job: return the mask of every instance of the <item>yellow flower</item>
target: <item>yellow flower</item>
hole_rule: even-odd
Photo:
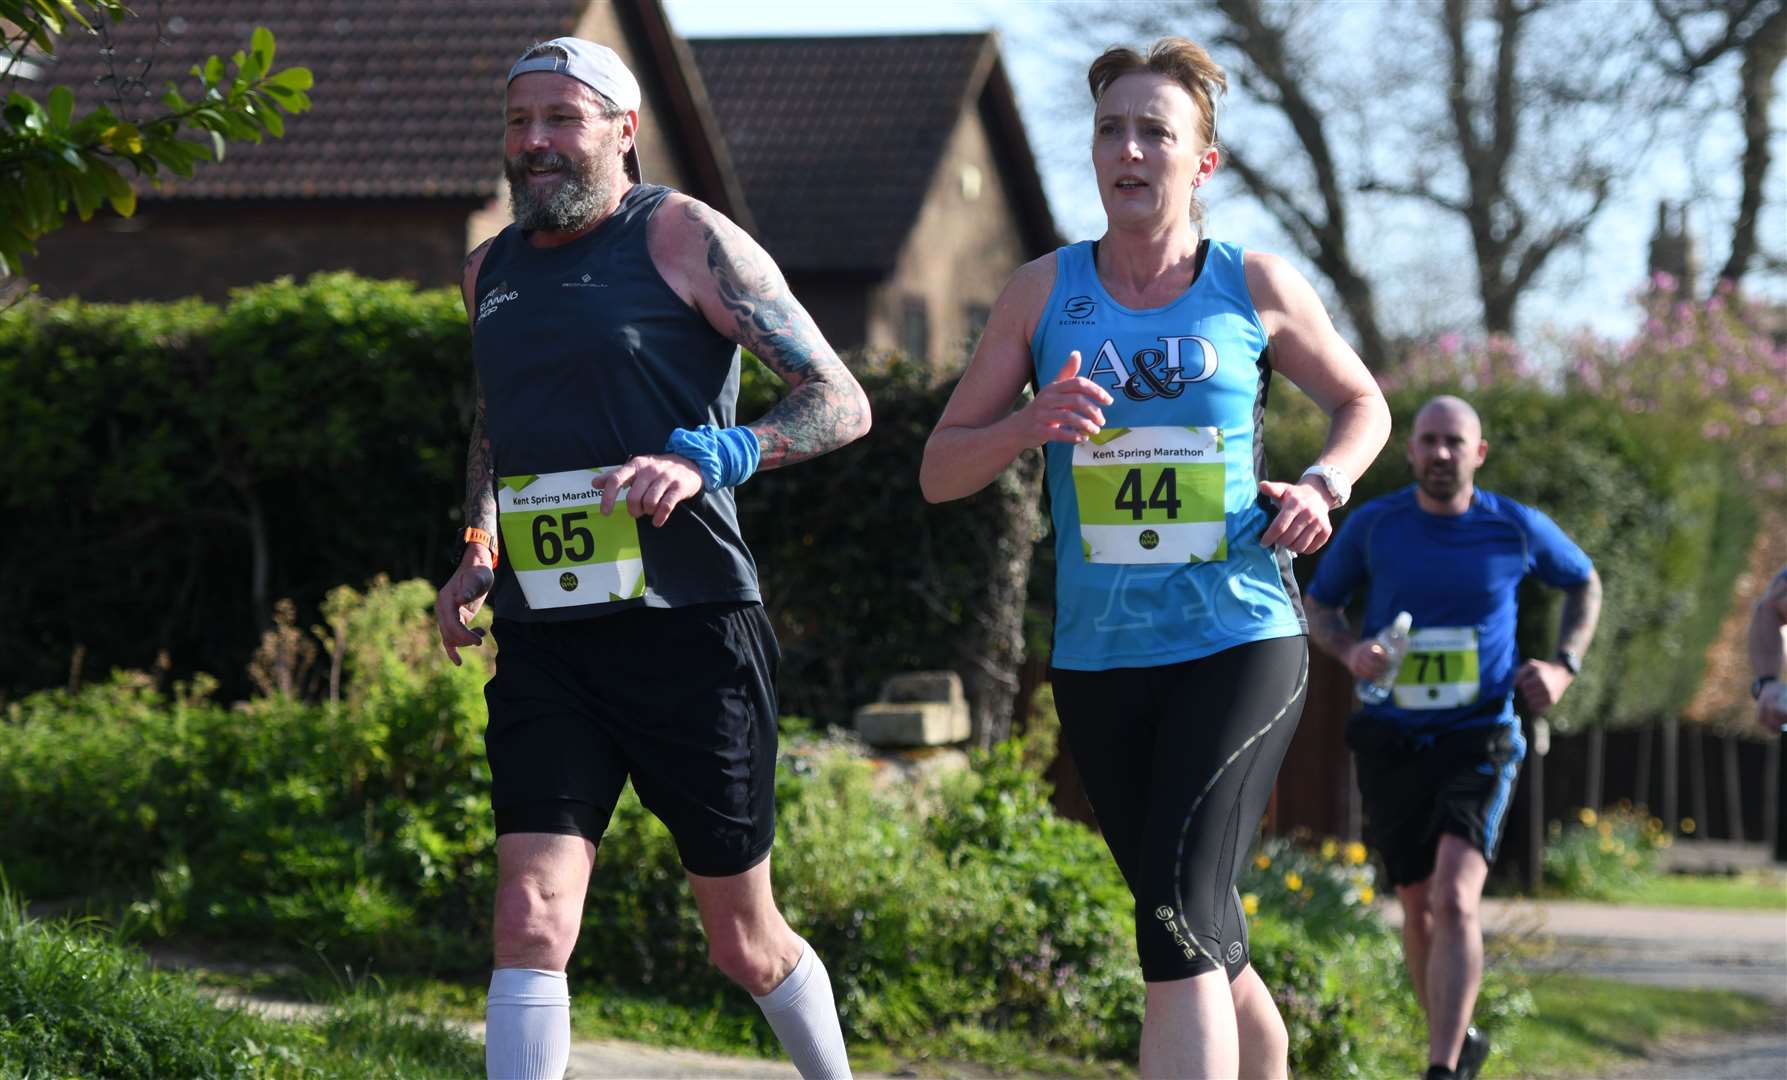
[[[1660,848],[1667,848],[1671,846],[1673,841],[1671,836],[1665,833],[1656,838],[1656,845]]]
[[[1605,854],[1615,853],[1616,848],[1615,843],[1607,839],[1602,839],[1598,846],[1600,851]]]
[[[1586,827],[1595,825],[1597,820],[1596,812],[1590,808],[1584,807],[1579,810],[1578,817],[1582,825]]]
[[[1325,860],[1333,860],[1338,855],[1339,849],[1338,842],[1332,838],[1328,838],[1323,841],[1320,847],[1320,851],[1321,857]]]
[[[1663,825],[1659,817],[1650,817],[1647,828],[1654,833],[1662,831]]]
[[[1285,885],[1288,890],[1292,892],[1296,892],[1302,888],[1302,877],[1295,871],[1291,871],[1286,874],[1283,879]]]
[[[1347,844],[1345,848],[1345,857],[1347,862],[1354,865],[1364,864],[1368,853],[1364,844],[1355,841]]]
[[[1694,834],[1696,827],[1695,820],[1691,817],[1684,817],[1681,821],[1681,831],[1685,834]]]
[[[1301,892],[1302,899],[1309,899],[1313,897],[1313,887],[1306,887]]]
[[[1250,893],[1242,895],[1242,905],[1245,915],[1251,917],[1256,915],[1258,911],[1258,898],[1255,894]]]
[[[1598,831],[1600,836],[1604,838],[1611,837],[1613,830],[1613,822],[1604,820],[1599,824]]]
[[[1365,886],[1360,888],[1358,894],[1360,903],[1365,904],[1371,904],[1375,898],[1375,890],[1370,886]]]
[[[1263,871],[1271,866],[1271,858],[1263,852],[1255,856],[1254,863],[1256,868]]]

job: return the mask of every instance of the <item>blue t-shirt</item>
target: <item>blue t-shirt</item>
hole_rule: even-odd
[[[1392,699],[1381,705],[1363,707],[1363,715],[1409,730],[1430,730],[1514,721],[1512,690],[1518,663],[1516,644],[1517,587],[1529,573],[1555,588],[1573,588],[1587,582],[1593,567],[1588,557],[1546,514],[1505,497],[1478,488],[1466,513],[1455,516],[1430,514],[1419,507],[1413,485],[1358,507],[1348,517],[1322,557],[1308,591],[1313,601],[1340,609],[1362,588],[1366,592],[1360,634],[1373,637],[1403,610],[1412,615],[1413,639]]]
[[[1035,376],[1042,386],[1053,380],[1073,350],[1081,353],[1080,373],[1112,394],[1100,436],[1081,446],[1052,442],[1046,448],[1047,480],[1056,539],[1057,607],[1052,664],[1071,671],[1160,666],[1206,656],[1243,643],[1302,634],[1306,629],[1288,554],[1257,542],[1276,512],[1257,494],[1263,459],[1259,435],[1270,371],[1265,359],[1266,337],[1247,288],[1241,247],[1207,240],[1201,269],[1185,293],[1162,307],[1137,311],[1114,302],[1097,277],[1091,241],[1058,249],[1055,284],[1033,338]]]

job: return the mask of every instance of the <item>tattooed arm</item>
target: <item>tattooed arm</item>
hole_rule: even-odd
[[[1567,590],[1560,619],[1558,648],[1580,658],[1585,654],[1596,630],[1601,607],[1602,587],[1597,571],[1591,568],[1587,579],[1581,584]],[[1516,672],[1515,687],[1532,715],[1542,715],[1558,702],[1576,678],[1563,663],[1553,660],[1528,659]]]
[[[1323,650],[1340,661],[1358,678],[1377,678],[1388,668],[1388,658],[1382,646],[1374,640],[1361,639],[1349,624],[1343,609],[1325,606],[1305,593],[1303,600],[1308,623],[1310,640]]]
[[[870,406],[865,394],[790,290],[776,264],[760,246],[726,217],[687,195],[671,194],[653,217],[648,236],[652,257],[668,284],[722,335],[753,353],[787,383],[790,391],[775,407],[749,426],[760,444],[760,469],[774,468],[815,457],[862,437],[870,428]]]
[[[486,430],[484,395],[480,384],[477,388],[477,405],[468,447],[464,506],[464,525],[481,529],[491,536],[491,544],[466,543],[458,569],[438,593],[435,607],[443,648],[455,666],[461,663],[457,648],[480,645],[484,631],[467,626],[481,608],[493,584],[497,536],[497,514],[493,460],[490,441]],[[479,269],[490,245],[488,240],[472,251],[465,261],[461,291],[469,319],[475,324],[476,301],[475,288]]]

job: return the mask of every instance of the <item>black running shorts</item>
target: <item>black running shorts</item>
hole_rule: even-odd
[[[1249,963],[1245,918],[1234,884],[1266,808],[1277,774],[1303,708],[1307,677],[1307,639],[1298,636],[1247,643],[1204,658],[1165,666],[1091,671],[1050,670],[1063,731],[1106,841],[1136,900],[1137,947],[1145,981],[1180,980],[1225,967],[1232,982]]]
[[[1391,885],[1402,886],[1423,882],[1433,873],[1440,834],[1449,833],[1462,837],[1493,864],[1524,751],[1524,742],[1511,724],[1483,724],[1434,735],[1410,735],[1357,715],[1347,727],[1347,743],[1354,753],[1366,824],[1366,840],[1383,858]]]
[[[685,869],[700,876],[733,876],[757,864],[770,851],[775,829],[774,781],[777,744],[775,681],[780,652],[766,614],[759,603],[728,603],[669,609],[641,607],[598,618],[556,623],[495,620],[496,671],[485,690],[489,713],[486,741],[497,833],[534,832],[580,835],[598,844],[626,780],[631,778],[639,799],[670,829]]]

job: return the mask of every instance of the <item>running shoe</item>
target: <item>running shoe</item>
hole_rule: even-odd
[[[1453,1074],[1456,1080],[1475,1080],[1490,1050],[1490,1042],[1486,1035],[1474,1026],[1467,1027],[1467,1029]]]

